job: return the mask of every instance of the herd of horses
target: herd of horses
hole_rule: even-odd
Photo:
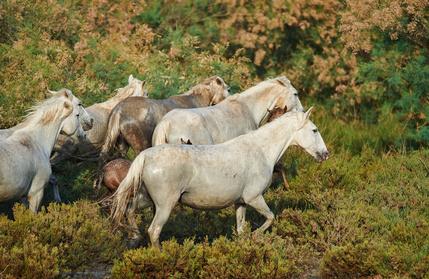
[[[107,199],[111,208],[111,219],[118,225],[125,225],[129,229],[132,244],[138,244],[142,238],[135,217],[135,210],[152,206],[154,210],[154,216],[148,231],[151,244],[159,248],[159,237],[162,229],[175,205],[179,203],[198,209],[219,209],[234,205],[236,209],[237,232],[242,233],[245,220],[246,207],[251,206],[267,219],[257,232],[263,232],[273,223],[274,216],[263,198],[264,191],[270,186],[274,168],[289,146],[298,145],[319,161],[327,160],[329,153],[317,128],[309,119],[311,108],[305,112],[298,97],[298,92],[284,76],[266,80],[238,94],[230,95],[228,86],[221,77],[215,76],[206,79],[184,93],[164,99],[150,99],[144,88],[144,83],[130,75],[127,87],[118,89],[115,96],[105,102],[85,108],[70,90],[49,91],[51,97],[33,107],[22,123],[8,129],[0,130],[0,202],[25,199],[31,211],[38,212],[46,185],[53,185],[55,200],[60,201],[58,186],[51,170],[51,165],[71,158],[85,160],[97,160],[101,167],[94,187],[106,186],[112,193]],[[124,159],[130,147],[137,155],[133,162]],[[110,157],[118,155],[122,157],[108,162]]]

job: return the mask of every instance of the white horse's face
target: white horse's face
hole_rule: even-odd
[[[148,92],[143,89],[145,82],[133,77],[133,75],[130,75],[128,79],[129,84],[127,85],[134,87],[134,91],[132,95],[133,96],[137,96],[148,97]]]
[[[296,111],[301,112],[305,111],[299,99],[299,95],[297,89],[291,84],[290,80],[283,76],[277,79],[280,84],[286,88],[281,91],[281,96],[277,102],[276,106],[282,109],[286,108],[287,111]]]
[[[78,98],[74,97],[73,101],[74,105],[76,102],[79,108],[79,119],[81,127],[83,130],[84,131],[90,131],[88,130],[92,129],[94,120],[86,110],[83,106],[81,102]]]
[[[73,96],[72,100],[72,104],[73,108],[72,113],[64,120],[63,125],[61,131],[61,133],[67,135],[67,136],[71,136],[75,134],[81,139],[86,137],[86,134],[81,125],[81,117],[80,113],[81,107],[80,102],[77,98]]]
[[[328,159],[329,153],[322,137],[320,133],[317,128],[311,120],[309,120],[309,116],[311,111],[311,107],[306,113],[299,112],[297,116],[298,117],[298,121],[302,126],[296,133],[294,137],[293,145],[298,145],[305,150],[317,160],[320,162]]]
[[[52,95],[58,94],[64,91],[68,96],[71,101],[73,110],[69,116],[64,120],[63,125],[61,129],[61,133],[69,136],[76,135],[78,138],[83,139],[87,137],[85,131],[92,129],[93,123],[93,119],[88,113],[82,105],[81,101],[73,95],[69,89],[62,89],[58,91],[49,91]]]

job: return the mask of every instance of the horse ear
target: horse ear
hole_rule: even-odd
[[[306,113],[305,111],[305,117],[304,118],[305,120],[309,120],[309,118],[314,107],[312,105],[307,111]]]
[[[221,78],[217,76],[216,79],[216,83],[219,85],[223,85],[224,82],[223,82],[222,78]]]
[[[128,82],[131,83],[132,82],[134,78],[132,74],[131,74],[128,79]]]
[[[145,86],[146,82],[146,80],[143,80],[142,83],[142,87]]]
[[[63,96],[71,100],[72,98],[72,92],[69,90],[64,90],[62,94],[65,95]]]
[[[71,103],[67,101],[64,101],[64,105],[65,109],[70,110],[72,107]]]
[[[47,92],[50,93],[45,95],[48,96],[49,96],[49,94],[52,96],[58,93],[56,92],[58,91],[55,91],[47,89]]]
[[[277,77],[276,80],[279,83],[284,86],[287,86],[290,81],[284,76],[279,76],[281,77]]]

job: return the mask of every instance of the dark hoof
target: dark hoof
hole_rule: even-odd
[[[127,246],[128,249],[133,249],[138,248],[141,244],[141,240],[139,239],[132,239],[128,241]]]

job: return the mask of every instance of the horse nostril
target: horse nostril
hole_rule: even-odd
[[[323,156],[325,160],[329,158],[329,152],[327,151],[326,150],[323,154]]]

